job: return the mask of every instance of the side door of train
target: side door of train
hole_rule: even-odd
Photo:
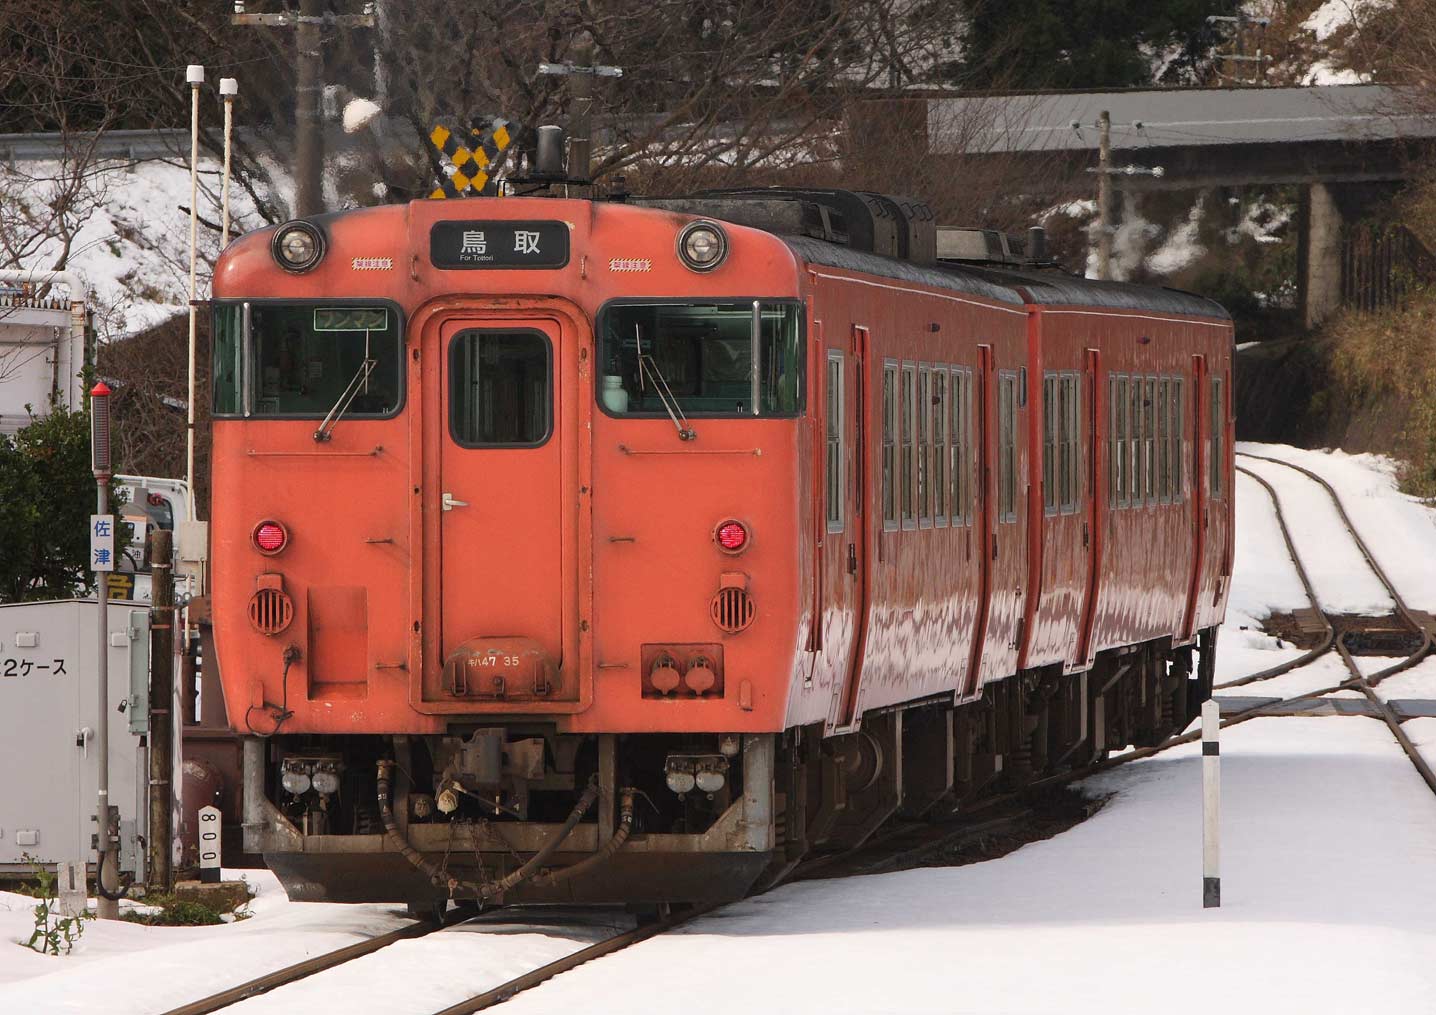
[[[826,347],[823,358],[822,488],[816,500],[821,509],[815,523],[821,542],[817,565],[823,615],[815,621],[813,647],[833,681],[827,725],[829,734],[850,728],[854,725],[864,652],[869,596],[869,561],[873,521],[867,497],[871,487],[869,454],[871,413],[870,329],[854,324],[849,342]]]

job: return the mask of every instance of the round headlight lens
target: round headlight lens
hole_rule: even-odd
[[[305,772],[293,770],[284,770],[281,779],[281,784],[284,789],[292,794],[298,795],[304,793],[310,788],[311,782],[310,776]]]
[[[689,224],[680,233],[678,247],[679,256],[686,266],[695,271],[709,271],[721,264],[727,253],[726,233],[714,222],[700,221]]]
[[[696,773],[695,781],[698,789],[705,793],[714,793],[722,789],[725,782],[725,775],[720,771],[709,769],[704,769]]]
[[[680,769],[672,769],[666,773],[666,783],[669,789],[676,794],[683,795],[693,790],[695,785],[695,778],[692,772]]]
[[[275,232],[272,247],[273,255],[282,268],[292,272],[309,271],[323,256],[323,239],[318,229],[308,222],[298,221],[280,226]]]
[[[338,790],[340,781],[337,773],[329,770],[316,770],[312,776],[312,786],[318,793],[326,795],[334,793]]]

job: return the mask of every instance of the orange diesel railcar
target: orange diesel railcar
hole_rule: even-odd
[[[423,202],[318,217],[243,236],[224,253],[215,275],[212,561],[216,650],[231,723],[244,736],[245,848],[263,854],[295,898],[663,903],[733,897],[782,877],[802,855],[854,845],[892,816],[949,812],[996,786],[1012,786],[1184,726],[1206,694],[1231,563],[1230,320],[1216,304],[1180,293],[1066,277],[992,233],[938,230],[917,202],[841,191],[748,191],[648,202],[518,198]]]

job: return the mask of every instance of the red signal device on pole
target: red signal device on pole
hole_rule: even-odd
[[[91,390],[92,456],[92,470],[97,479],[107,479],[112,475],[110,429],[110,403],[111,389],[101,380]]]

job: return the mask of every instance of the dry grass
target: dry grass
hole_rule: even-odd
[[[1390,450],[1407,461],[1400,478],[1407,492],[1426,498],[1436,497],[1436,354],[1436,293],[1421,290],[1403,309],[1367,314],[1345,311],[1325,328],[1331,352],[1332,401],[1346,404],[1329,406],[1354,413],[1378,407],[1395,414],[1389,422],[1397,445]]]

